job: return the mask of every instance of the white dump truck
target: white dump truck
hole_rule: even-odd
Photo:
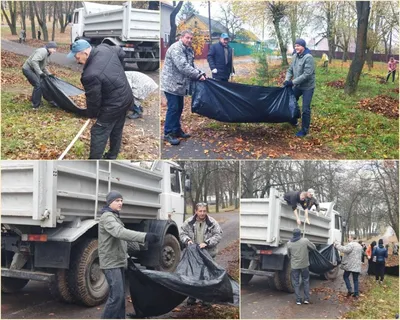
[[[95,46],[103,43],[120,46],[126,52],[125,63],[137,63],[138,67],[141,71],[153,71],[159,68],[160,15],[160,11],[152,10],[136,9],[131,7],[131,2],[129,1],[121,5],[111,5],[89,2],[83,2],[83,7],[75,9],[72,17],[69,22],[72,24],[71,33],[71,44],[79,39],[84,39]]]
[[[180,259],[181,251],[179,240],[179,231],[184,219],[184,185],[189,183],[188,179],[183,183],[183,171],[178,164],[168,161],[155,161],[148,170],[127,161],[1,161],[1,249],[2,277],[1,286],[2,292],[9,293],[22,289],[31,280],[46,281],[55,297],[64,302],[75,302],[89,306],[97,305],[104,301],[108,293],[108,286],[104,274],[99,268],[98,247],[98,222],[101,208],[105,205],[106,194],[111,190],[117,190],[124,196],[124,201],[121,218],[127,228],[139,231],[157,233],[161,238],[160,242],[152,246],[151,250],[134,242],[129,245],[130,254],[134,255],[142,266],[158,270],[174,271]]]
[[[269,285],[278,290],[290,292],[294,292],[291,280],[291,269],[286,244],[292,236],[292,231],[298,226],[292,208],[284,201],[282,196],[275,188],[271,188],[269,198],[261,198],[241,199],[240,226],[241,248],[241,283],[246,284],[256,275],[267,276]],[[341,241],[342,237],[342,219],[339,213],[333,209],[334,202],[320,204],[322,214],[317,215],[314,211],[309,211],[310,224],[300,228],[307,238],[316,245],[319,250],[331,244],[336,240]],[[321,276],[327,279],[335,279],[339,270],[337,267]],[[300,213],[304,218],[304,212],[301,208]]]

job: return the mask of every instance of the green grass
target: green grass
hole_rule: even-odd
[[[343,89],[337,89],[326,85],[329,81],[346,80],[349,62],[342,65],[337,59],[329,68],[327,73],[320,67],[316,67],[316,86],[312,102],[312,117],[310,134],[306,139],[318,138],[326,146],[341,157],[348,159],[380,159],[384,158],[395,159],[399,158],[399,145],[398,141],[399,125],[398,119],[391,119],[369,111],[355,108],[361,99],[370,99],[382,95],[398,99],[398,94],[393,90],[398,87],[398,82],[385,84],[379,84],[376,76],[386,76],[386,63],[375,63],[374,68],[369,72],[365,66],[355,95],[350,96],[345,94]],[[254,79],[250,78],[245,81],[253,85]],[[276,82],[268,85],[282,85]],[[277,68],[283,70],[287,68]],[[301,106],[301,98],[299,101]]]
[[[50,107],[48,103],[44,102],[42,107],[36,111],[32,110],[30,101],[18,94],[5,92],[3,91],[1,97],[2,116],[1,137],[2,146],[1,151],[1,159],[54,159],[58,157],[67,146],[81,127],[83,120],[62,110]]]
[[[350,319],[394,319],[395,315],[399,313],[399,278],[392,276],[385,276],[384,285],[379,285],[375,283],[375,277],[368,277],[363,284],[364,288],[363,293],[360,298],[355,304],[352,310],[345,314],[345,318]]]

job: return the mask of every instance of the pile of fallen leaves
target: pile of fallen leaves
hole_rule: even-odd
[[[364,99],[360,101],[356,107],[360,109],[366,110],[388,117],[397,119],[399,116],[399,103],[398,99],[395,99],[385,95],[380,95],[371,99]]]
[[[70,99],[81,109],[85,109],[87,108],[86,103],[86,96],[84,93],[79,95],[74,96],[70,96]]]
[[[12,68],[21,67],[22,69],[22,64],[20,60],[21,58],[22,57],[12,52],[1,50],[1,67],[4,68]]]
[[[399,266],[399,256],[393,255],[389,255],[386,261],[386,266],[389,267]]]
[[[328,82],[327,81],[327,86],[333,87],[337,89],[344,89],[345,83],[345,81],[341,79],[339,80]]]

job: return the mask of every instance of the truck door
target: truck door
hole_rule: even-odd
[[[72,19],[71,38],[71,43],[75,42],[76,39],[82,37],[83,35],[83,23],[84,23],[83,19],[83,15],[84,13],[83,8],[81,8],[74,11]]]
[[[184,196],[182,184],[182,171],[177,168],[170,167],[171,189],[170,199],[171,211],[170,209],[171,215],[171,219],[174,220],[177,225],[179,231],[184,219]]]
[[[333,239],[331,240],[336,241],[334,240],[341,242],[342,238],[342,217],[339,215],[335,214],[334,228],[333,233]]]

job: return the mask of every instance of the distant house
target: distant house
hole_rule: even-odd
[[[172,12],[174,9],[174,7],[166,3],[162,2],[161,3],[161,32],[162,42],[164,47],[168,45],[170,37],[170,16]]]
[[[185,24],[192,29],[196,28],[199,29],[202,34],[204,34],[206,42],[207,41],[209,41],[209,21],[208,17],[196,14],[193,14],[190,16],[185,20]],[[228,29],[218,21],[211,19],[211,34],[212,40],[216,40],[220,38],[221,33],[228,33]]]

